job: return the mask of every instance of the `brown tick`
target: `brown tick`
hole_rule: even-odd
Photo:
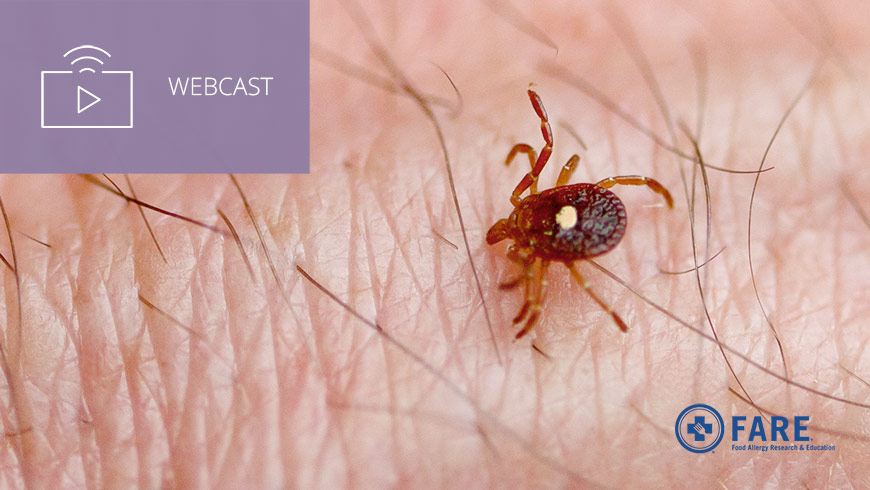
[[[539,316],[547,282],[544,275],[552,261],[562,262],[568,269],[571,275],[600,307],[610,314],[619,328],[626,332],[627,326],[617,313],[591,290],[588,283],[574,266],[574,262],[602,255],[613,249],[621,240],[626,230],[627,216],[624,204],[609,188],[615,185],[644,185],[664,197],[669,208],[674,207],[671,195],[659,182],[647,177],[633,175],[608,177],[596,183],[566,184],[579,160],[579,155],[573,155],[563,167],[553,188],[537,193],[537,179],[552,154],[553,135],[543,104],[537,93],[529,88],[528,93],[531,103],[541,122],[541,129],[545,143],[538,157],[533,148],[526,144],[516,144],[508,154],[505,164],[509,165],[519,153],[527,154],[531,168],[515,188],[510,199],[514,207],[509,217],[498,221],[487,232],[487,243],[491,245],[506,239],[514,240],[507,250],[508,259],[524,266],[524,274],[499,286],[506,291],[523,285],[526,299],[512,323],[517,324],[527,319],[525,324],[516,336],[517,340],[527,334],[535,324]],[[520,197],[526,189],[530,190],[529,196]]]

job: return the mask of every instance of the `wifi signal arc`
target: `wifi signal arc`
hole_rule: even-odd
[[[76,51],[83,50],[94,50],[105,55],[107,57],[111,58],[111,54],[103,49],[93,45],[80,45],[68,51],[63,55],[65,58]],[[94,56],[84,55],[78,57],[71,61],[71,66],[83,61],[95,61],[101,65],[105,65],[104,61]],[[79,74],[87,71],[91,73],[96,73],[95,69],[88,67],[79,69]]]
[[[98,58],[91,56],[82,56],[78,58],[77,58],[70,63],[71,65],[75,65],[76,63],[81,61],[84,60],[92,60],[97,62],[102,65],[104,62]]]
[[[101,52],[107,56],[107,57],[111,58],[111,54],[105,50],[99,47],[92,45],[81,45],[71,49],[64,54],[63,57],[66,57],[70,54],[78,50],[83,49],[93,49]]]

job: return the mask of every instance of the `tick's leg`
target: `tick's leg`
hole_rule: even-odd
[[[534,278],[534,289],[531,299],[531,303],[529,307],[529,316],[524,326],[516,335],[516,339],[521,338],[529,332],[535,324],[540,315],[545,294],[547,282],[546,277],[546,273],[549,266],[549,261],[543,261],[539,271],[539,275]]]
[[[566,266],[569,270],[572,276],[584,289],[591,298],[605,311],[610,314],[616,324],[623,332],[627,331],[627,326],[618,314],[611,309],[611,307],[598,297],[591,289],[588,283],[582,275],[578,272],[573,264],[566,264]]]
[[[529,145],[521,143],[514,146],[509,153],[504,164],[507,166],[511,163],[518,153],[527,153],[531,170],[534,170],[537,158],[535,150]],[[533,181],[530,187],[530,193],[534,195],[537,191],[536,181]]]
[[[663,196],[669,208],[673,208],[673,200],[668,190],[657,181],[651,178],[640,176],[630,175],[632,176],[619,176],[609,177],[595,184],[606,189],[618,184],[623,185],[645,185],[655,192]]]
[[[534,260],[534,258],[529,256],[522,250],[517,248],[514,244],[508,247],[507,254],[507,258],[511,261],[522,265],[524,269],[522,273],[516,277],[505,282],[499,284],[499,289],[504,290],[511,290],[515,288],[525,281],[527,284],[530,277]]]
[[[522,282],[524,286],[524,292],[523,294],[524,302],[520,310],[512,321],[513,324],[521,323],[528,314],[534,299],[533,288],[533,284],[535,280],[534,273],[534,262],[530,262],[526,266],[523,277],[516,283]]]
[[[537,179],[549,159],[552,152],[553,140],[552,131],[544,108],[541,100],[537,93],[532,90],[528,90],[528,94],[534,109],[541,121],[541,129],[545,144],[531,171],[525,175],[521,181],[514,190],[511,197],[511,202],[516,206],[521,200],[520,195],[527,189],[536,184]]]
[[[580,159],[579,155],[574,154],[562,168],[556,182],[555,187],[559,187],[565,185],[568,181],[573,173],[577,163],[578,163]]]

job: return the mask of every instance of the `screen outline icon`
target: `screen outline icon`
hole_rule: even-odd
[[[130,105],[129,110],[129,125],[45,125],[45,82],[46,74],[73,74],[72,70],[62,71],[45,70],[41,72],[41,128],[87,129],[133,128],[133,71],[101,70],[100,74],[125,74],[129,76]],[[80,114],[100,101],[100,98],[82,87],[78,85],[77,96],[77,113]],[[79,50],[88,50],[97,51],[111,59],[111,53],[95,45],[85,44],[71,49],[64,54],[64,58]],[[79,62],[90,60],[102,65],[104,61],[94,56],[85,55],[72,60],[70,64],[74,66]],[[81,91],[85,92],[95,100],[82,109],[81,105]],[[80,68],[79,73],[87,71],[93,74],[97,73],[92,67]]]
[[[74,72],[70,70],[62,71],[53,71],[49,70],[41,72],[41,89],[40,93],[41,99],[41,128],[56,129],[125,129],[133,128],[133,108],[134,104],[133,95],[133,71],[126,71],[106,70],[99,72],[103,74],[127,74],[129,77],[130,101],[129,114],[129,125],[46,125],[45,120],[45,74],[73,74]]]

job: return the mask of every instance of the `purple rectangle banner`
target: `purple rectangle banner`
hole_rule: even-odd
[[[309,7],[308,0],[131,2],[83,1],[0,1],[0,173],[307,173],[309,169]]]

